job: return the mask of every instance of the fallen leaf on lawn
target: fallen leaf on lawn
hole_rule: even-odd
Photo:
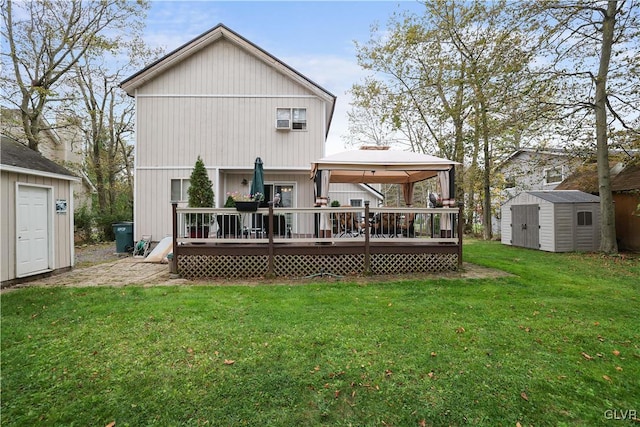
[[[428,374],[429,379],[430,378],[434,378],[435,377],[435,373],[432,371],[431,370]]]
[[[613,355],[618,356],[620,356],[620,351],[616,350],[613,350]]]
[[[435,352],[431,352],[431,357],[436,357],[437,355],[437,353]]]
[[[595,323],[594,321],[594,326],[599,326],[600,324],[600,322],[596,321]]]
[[[605,380],[610,382],[612,381],[610,377],[606,375],[603,375],[603,379],[605,379]]]
[[[385,375],[386,377],[390,377],[391,376],[393,372],[389,369],[385,370]]]
[[[337,389],[334,394],[334,397],[337,398],[339,397],[340,393],[339,389],[338,391]]]
[[[525,392],[521,392],[520,396],[526,401],[529,401],[527,394]]]
[[[466,330],[462,327],[458,327],[456,330],[456,333],[464,333],[465,331]]]
[[[581,355],[587,360],[593,360],[593,357],[586,353],[587,352],[582,352]]]
[[[106,425],[106,427],[114,427],[116,424],[116,422],[114,421]]]
[[[423,419],[421,421],[420,419],[419,426],[420,427],[426,427],[426,421],[427,420]]]
[[[615,366],[617,367],[615,369],[620,372],[621,370],[622,372],[623,368],[619,366]]]
[[[520,422],[516,422],[516,427],[522,427],[521,423]]]
[[[235,362],[235,360],[225,359],[223,363],[226,365],[233,365]]]

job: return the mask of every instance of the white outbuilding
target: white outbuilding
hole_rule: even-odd
[[[72,183],[80,181],[72,172],[44,157],[39,153],[8,137],[2,135],[0,150],[0,193],[3,199],[0,208],[0,288],[41,275],[65,271],[72,268],[74,264],[74,235],[73,194]]]
[[[501,240],[503,244],[554,252],[587,251],[598,251],[600,243],[600,218],[599,197],[583,192],[575,190],[529,191],[523,192],[504,203],[501,208],[501,225],[502,229]]]

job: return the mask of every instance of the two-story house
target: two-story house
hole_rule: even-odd
[[[42,117],[42,130],[40,134],[40,141],[38,149],[43,157],[63,166],[78,176],[80,180],[73,182],[74,205],[76,209],[85,206],[90,207],[92,202],[92,196],[97,190],[83,169],[84,160],[83,146],[81,132],[77,128],[70,126],[61,126],[56,129],[57,125],[51,123]],[[26,139],[21,121],[20,111],[16,109],[2,109],[1,113],[2,123],[2,135],[13,139],[26,145]]]
[[[136,138],[134,220],[135,239],[148,234],[156,241],[171,232],[171,201],[178,201],[180,206],[186,206],[188,181],[193,166],[198,156],[202,157],[214,187],[216,207],[223,206],[227,194],[232,192],[249,193],[255,158],[260,157],[264,163],[265,196],[281,193],[281,207],[314,206],[314,182],[309,179],[310,163],[324,155],[326,137],[329,130],[335,105],[336,96],[226,26],[219,24],[123,81],[120,87],[136,99]]]
[[[507,157],[496,169],[497,175],[502,177],[503,181],[498,197],[494,200],[496,204],[501,205],[524,191],[545,191],[554,189],[582,163],[581,159],[561,149],[547,148],[520,148]],[[494,218],[492,222],[494,228],[493,232],[498,234],[501,232],[499,218]]]

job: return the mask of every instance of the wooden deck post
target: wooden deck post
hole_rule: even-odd
[[[458,220],[457,226],[458,240],[458,269],[460,270],[463,265],[463,258],[462,260],[463,252],[463,247],[462,249],[463,241],[464,224],[463,215],[463,203],[459,201],[458,207],[459,205]]]
[[[269,226],[268,231],[268,263],[267,272],[265,276],[266,278],[271,279],[275,278],[274,263],[274,243],[273,239],[274,223],[274,214],[273,201],[268,201],[268,222]]]
[[[364,269],[363,274],[368,275],[372,274],[371,268],[370,247],[370,228],[371,224],[369,223],[370,205],[370,201],[367,200],[364,202],[365,206],[364,220],[365,228],[364,263]]]
[[[171,263],[170,268],[170,274],[178,274],[178,269],[177,267],[178,263],[178,255],[177,234],[178,230],[177,217],[177,202],[172,202],[172,245],[173,251]]]

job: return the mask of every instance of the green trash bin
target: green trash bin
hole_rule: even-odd
[[[115,236],[116,246],[116,253],[125,253],[129,252],[133,249],[134,245],[133,236],[133,222],[123,222],[112,224],[113,230]]]

